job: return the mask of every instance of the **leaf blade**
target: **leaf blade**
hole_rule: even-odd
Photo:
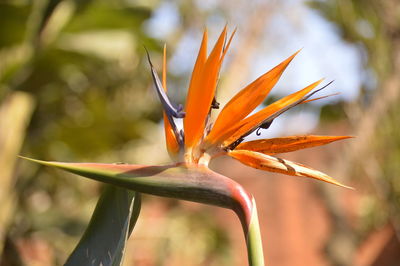
[[[68,259],[65,265],[69,266],[76,265],[122,265],[126,242],[135,224],[139,214],[141,205],[140,194],[135,192],[113,186],[106,186],[99,199],[89,224],[83,236],[74,250]]]

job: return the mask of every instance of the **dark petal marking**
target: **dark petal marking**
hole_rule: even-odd
[[[240,138],[238,139],[234,142],[230,144],[230,145],[225,148],[225,150],[234,150],[242,141],[243,143],[244,138]]]
[[[262,124],[258,127],[264,129],[268,129],[271,125],[273,121],[269,121],[267,122]]]
[[[153,80],[157,93],[165,111],[167,115],[168,116],[172,116],[176,118],[183,118],[185,117],[185,113],[183,111],[183,107],[181,107],[175,108],[174,106],[169,99],[165,92],[161,82],[156,71],[155,70],[152,63],[148,52],[146,48],[145,48],[147,56],[147,58],[151,68],[151,72]]]
[[[178,105],[177,109],[178,113],[182,113],[180,112],[185,113],[183,112],[184,108],[182,104],[178,104]]]
[[[274,121],[272,120],[270,121],[269,121],[260,125],[256,130],[256,135],[259,136],[261,135],[261,129],[268,129],[272,123]]]
[[[333,80],[331,81],[327,84],[325,85],[321,88],[303,97],[300,102],[296,103],[296,105],[300,104],[305,101],[309,99],[312,96],[318,92],[324,89],[330,85],[335,81]],[[334,93],[333,95],[335,95]]]
[[[184,132],[182,128],[179,132],[178,137],[179,144],[180,144],[182,148],[184,145]]]
[[[220,105],[220,103],[216,101],[216,99],[214,96],[211,106],[212,109],[219,109]]]

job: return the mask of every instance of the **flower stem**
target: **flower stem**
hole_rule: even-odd
[[[264,266],[264,260],[262,242],[259,224],[256,204],[253,196],[250,194],[244,191],[242,187],[236,187],[233,193],[233,197],[236,201],[236,206],[234,209],[240,220],[242,224],[243,229],[245,236],[248,254],[248,261],[250,266]]]
[[[258,218],[256,205],[253,197],[252,203],[253,201],[253,205],[250,222],[248,226],[248,229],[246,241],[248,253],[248,257],[249,265],[252,266],[264,266],[264,260],[262,242]]]

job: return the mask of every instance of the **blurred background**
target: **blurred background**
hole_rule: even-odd
[[[248,168],[228,158],[217,158],[210,167],[236,180],[252,193],[257,200],[266,261],[271,265],[400,265],[400,177],[400,135],[398,130],[400,119],[400,6],[397,0],[283,0],[279,1],[211,0],[168,1],[150,0],[13,0],[1,0],[0,8],[0,162],[2,171],[0,181],[0,265],[61,265],[75,246],[86,227],[101,190],[101,184],[83,178],[18,160],[18,154],[46,160],[113,163],[118,162],[153,164],[167,163],[169,159],[164,147],[161,107],[154,92],[143,46],[149,49],[154,64],[161,70],[162,48],[166,42],[168,50],[168,88],[174,101],[184,103],[189,79],[204,27],[209,28],[211,46],[225,24],[238,30],[222,70],[217,99],[223,104],[244,86],[299,49],[304,48],[288,68],[265,104],[298,90],[323,77],[336,81],[320,95],[335,93],[339,95],[297,107],[276,120],[269,130],[262,130],[262,137],[270,137],[301,134],[350,135],[356,138],[283,156],[323,171],[356,189],[351,191],[312,180],[267,173]],[[140,219],[129,242],[125,265],[246,265],[246,247],[240,224],[234,214],[228,210],[145,195]]]

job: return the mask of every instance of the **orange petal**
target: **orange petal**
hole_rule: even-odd
[[[271,155],[273,154],[290,152],[302,149],[314,147],[323,145],[339,140],[350,138],[352,137],[347,136],[326,136],[306,135],[301,136],[291,136],[278,138],[264,139],[251,141],[242,143],[237,146],[234,150],[249,150],[263,153]]]
[[[191,135],[193,136],[194,132],[196,129],[195,124],[194,126],[195,121],[187,119],[187,113],[188,109],[192,109],[191,106],[195,107],[194,106],[198,92],[202,89],[202,79],[201,75],[204,67],[207,60],[207,50],[208,34],[207,29],[203,32],[203,37],[198,56],[193,70],[186,101],[186,113],[184,121],[185,142],[185,146],[192,146],[193,140],[188,141],[188,136]]]
[[[238,160],[244,164],[250,166],[254,168],[263,170],[271,172],[275,172],[293,176],[307,177],[316,179],[343,187],[353,189],[350,187],[342,184],[337,181],[331,177],[321,172],[300,164],[296,163],[286,160],[274,157],[264,154],[252,151],[240,150],[235,150],[228,153],[228,155]]]
[[[278,81],[284,71],[293,59],[299,52],[300,50],[269,71],[261,76],[239,92],[227,103],[217,118],[213,127],[206,139],[206,143],[211,145],[223,135],[234,123],[243,119],[259,105],[263,102],[265,98]]]
[[[175,157],[179,152],[180,147],[174,131],[169,121],[167,116],[164,111],[163,116],[164,122],[164,126],[166,141],[167,150],[171,157]],[[166,59],[166,46],[164,46],[163,55],[163,62],[162,81],[162,85],[165,91],[166,93],[167,91],[167,87],[166,74],[167,70]]]
[[[163,115],[164,119],[164,127],[165,131],[166,143],[167,150],[171,157],[173,158],[179,153],[180,147],[174,131],[171,126],[167,116],[165,114]]]
[[[204,133],[205,122],[209,112],[212,101],[214,97],[219,70],[221,63],[221,56],[226,36],[226,27],[225,27],[206,62],[204,64],[204,55],[206,38],[203,38],[203,42],[199,54],[192,77],[192,81],[190,85],[186,103],[186,115],[184,119],[185,147],[190,149],[198,143]]]
[[[201,73],[207,59],[207,50],[208,34],[207,29],[203,32],[203,37],[198,56],[193,70],[191,79],[189,87],[188,99],[189,101],[189,97],[194,93],[190,91],[195,91],[200,84],[201,80]]]
[[[167,91],[167,87],[166,76],[167,70],[166,53],[166,45],[164,45],[163,54],[163,61],[162,78],[162,84],[165,91],[166,93]]]
[[[312,90],[321,83],[323,79],[315,82],[303,89],[299,91],[285,97],[267,106],[263,109],[256,113],[243,120],[235,126],[226,131],[219,139],[224,141],[224,147],[227,146],[241,137],[254,128],[258,126],[265,120],[272,115],[278,112],[282,109],[292,104],[301,99]],[[224,139],[228,138],[225,142]]]

